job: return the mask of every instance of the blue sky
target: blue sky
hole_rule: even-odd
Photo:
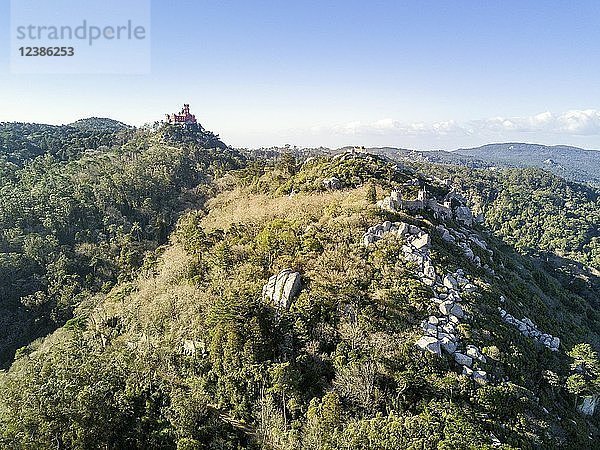
[[[63,124],[85,116],[108,116],[137,125],[162,118],[164,113],[177,111],[187,101],[205,127],[217,131],[228,144],[247,147],[292,144],[305,146],[384,145],[424,149],[445,149],[503,141],[522,141],[600,147],[600,1],[565,2],[556,0],[388,1],[232,1],[152,0],[152,71],[144,75],[16,75],[9,73],[9,32],[0,31],[0,121],[30,121]],[[0,0],[0,30],[9,29],[9,0]]]

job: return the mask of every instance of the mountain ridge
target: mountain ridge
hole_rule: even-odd
[[[134,131],[103,151],[73,151],[64,161],[53,156],[68,148],[80,149],[82,136],[72,128],[7,127],[4,136],[7,149],[18,155],[22,129],[52,152],[22,157],[20,166],[0,160],[0,260],[0,321],[7,334],[0,336],[6,371],[0,371],[0,448],[145,448],[185,449],[218,448],[355,449],[442,448],[586,448],[600,437],[600,425],[594,411],[598,399],[600,330],[600,278],[586,267],[600,267],[600,191],[535,168],[493,170],[430,162],[411,151],[350,149],[346,151],[279,149],[239,151],[226,147],[214,133],[199,134],[174,125]],[[59,131],[61,139],[52,145],[50,131]]]

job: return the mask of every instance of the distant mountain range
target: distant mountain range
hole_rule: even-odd
[[[488,161],[501,165],[518,166],[516,167],[529,166],[541,167],[570,180],[595,184],[600,184],[600,151],[594,150],[585,150],[577,147],[565,146],[548,146],[536,144],[514,143],[507,143],[503,144],[490,144],[475,148],[455,150],[455,153]]]
[[[547,146],[538,144],[518,143],[497,143],[474,148],[463,148],[452,151],[418,151],[386,147],[368,149],[369,152],[387,156],[394,159],[407,159],[446,164],[456,164],[474,168],[509,167],[537,167],[545,169],[568,180],[600,186],[600,151],[583,149],[569,146]]]

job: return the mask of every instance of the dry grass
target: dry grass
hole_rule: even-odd
[[[348,190],[317,193],[300,193],[293,196],[274,197],[262,194],[250,194],[239,188],[229,191],[223,192],[208,202],[209,213],[202,221],[205,230],[210,232],[216,229],[228,230],[233,224],[247,222],[260,223],[277,218],[285,218],[289,220],[299,220],[309,217],[320,218],[333,208],[355,211],[363,210],[368,207],[366,199],[366,192],[367,188],[363,186],[352,190]]]
[[[152,336],[167,340],[174,339],[188,338],[182,330],[191,326],[199,315],[201,293],[186,278],[186,274],[191,258],[179,244],[172,244],[161,257],[156,275],[148,276],[140,276],[135,283],[136,289],[131,293],[123,296],[114,291],[109,294],[104,302],[95,309],[94,314],[96,321],[115,316],[123,318],[128,326],[135,324],[134,328],[129,329],[127,339],[132,339],[136,335]]]

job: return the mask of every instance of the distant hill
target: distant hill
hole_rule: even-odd
[[[81,130],[92,131],[118,131],[132,128],[131,126],[121,122],[113,119],[107,118],[89,117],[91,118],[80,119],[68,125]]]
[[[490,144],[475,148],[463,148],[451,151],[420,151],[389,147],[369,148],[365,151],[395,160],[405,162],[420,162],[458,165],[470,168],[481,168],[506,167],[516,168],[535,167],[547,170],[570,181],[585,183],[595,186],[600,186],[600,151],[590,150],[567,146],[546,146],[537,144],[515,143],[502,143],[500,144]]]
[[[367,152],[387,157],[394,160],[403,160],[425,162],[449,164],[454,164],[474,168],[486,168],[492,166],[489,162],[469,156],[446,151],[420,151],[408,149],[389,147],[375,147],[366,149]]]
[[[51,155],[60,160],[69,160],[77,158],[87,150],[97,150],[101,148],[111,148],[124,142],[133,134],[134,129],[120,122],[109,119],[99,119],[93,118],[78,121],[71,125],[63,125],[59,126],[42,124],[9,122],[0,122],[0,158],[17,165],[22,166],[34,158],[45,155]]]
[[[577,147],[565,146],[547,146],[538,144],[516,143],[500,143],[498,144],[490,144],[475,148],[459,149],[452,152],[453,156],[462,155],[500,165],[520,167],[538,167],[546,169],[569,180],[600,185],[600,151],[594,150],[585,150]]]

